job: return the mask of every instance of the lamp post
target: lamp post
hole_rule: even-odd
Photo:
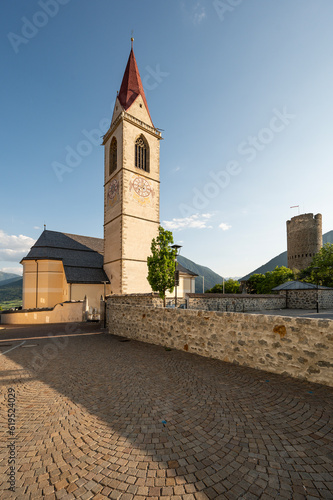
[[[177,308],[177,286],[179,286],[179,272],[177,269],[177,257],[180,253],[180,249],[183,246],[175,244],[170,247],[172,248],[176,251],[175,254],[175,308]]]
[[[106,286],[107,282],[105,281],[103,281],[104,287],[104,295],[103,293],[104,297],[103,303],[104,311],[104,320],[103,325],[105,329],[106,327],[106,310],[107,312],[106,303]]]
[[[319,313],[319,290],[318,273],[319,267],[314,267],[313,270],[315,271],[316,277],[317,294],[317,302],[316,300],[317,313]]]

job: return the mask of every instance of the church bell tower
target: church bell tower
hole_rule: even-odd
[[[111,282],[111,292],[119,294],[152,292],[147,279],[147,258],[150,254],[151,240],[157,236],[159,223],[159,142],[162,138],[161,132],[154,127],[150,114],[134,53],[132,40],[132,46],[120,89],[116,99],[110,128],[103,138],[105,154],[104,203],[104,269]]]

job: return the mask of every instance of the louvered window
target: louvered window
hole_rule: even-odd
[[[139,136],[141,137],[138,137],[135,143],[135,166],[147,172],[149,172],[149,147],[147,142],[143,135]]]
[[[111,143],[110,148],[109,167],[109,175],[111,175],[117,168],[117,141],[115,137],[113,137]]]

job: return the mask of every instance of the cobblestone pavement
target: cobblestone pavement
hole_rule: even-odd
[[[333,466],[332,427],[333,389],[218,361],[104,334],[26,340],[24,344],[18,340],[3,341],[3,330],[0,337],[1,405],[0,413],[1,439],[0,498],[89,499],[109,498],[126,500],[150,498],[196,500],[217,498],[224,499],[333,499]],[[12,394],[15,389],[15,436],[8,435],[7,394]],[[15,457],[15,493],[9,491],[8,459],[11,452]]]

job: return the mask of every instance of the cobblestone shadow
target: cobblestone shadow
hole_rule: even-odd
[[[333,498],[332,389],[185,353],[107,335],[70,337],[53,358],[49,346],[55,343],[47,339],[32,340],[0,357],[3,442],[7,441],[6,428],[6,388],[13,387],[16,392],[17,424],[17,466],[15,494],[7,492],[7,447],[1,449],[1,498],[117,498],[126,499],[161,498],[202,499],[206,498],[251,499],[287,498],[292,499]],[[39,356],[49,352],[47,362],[38,365]]]

